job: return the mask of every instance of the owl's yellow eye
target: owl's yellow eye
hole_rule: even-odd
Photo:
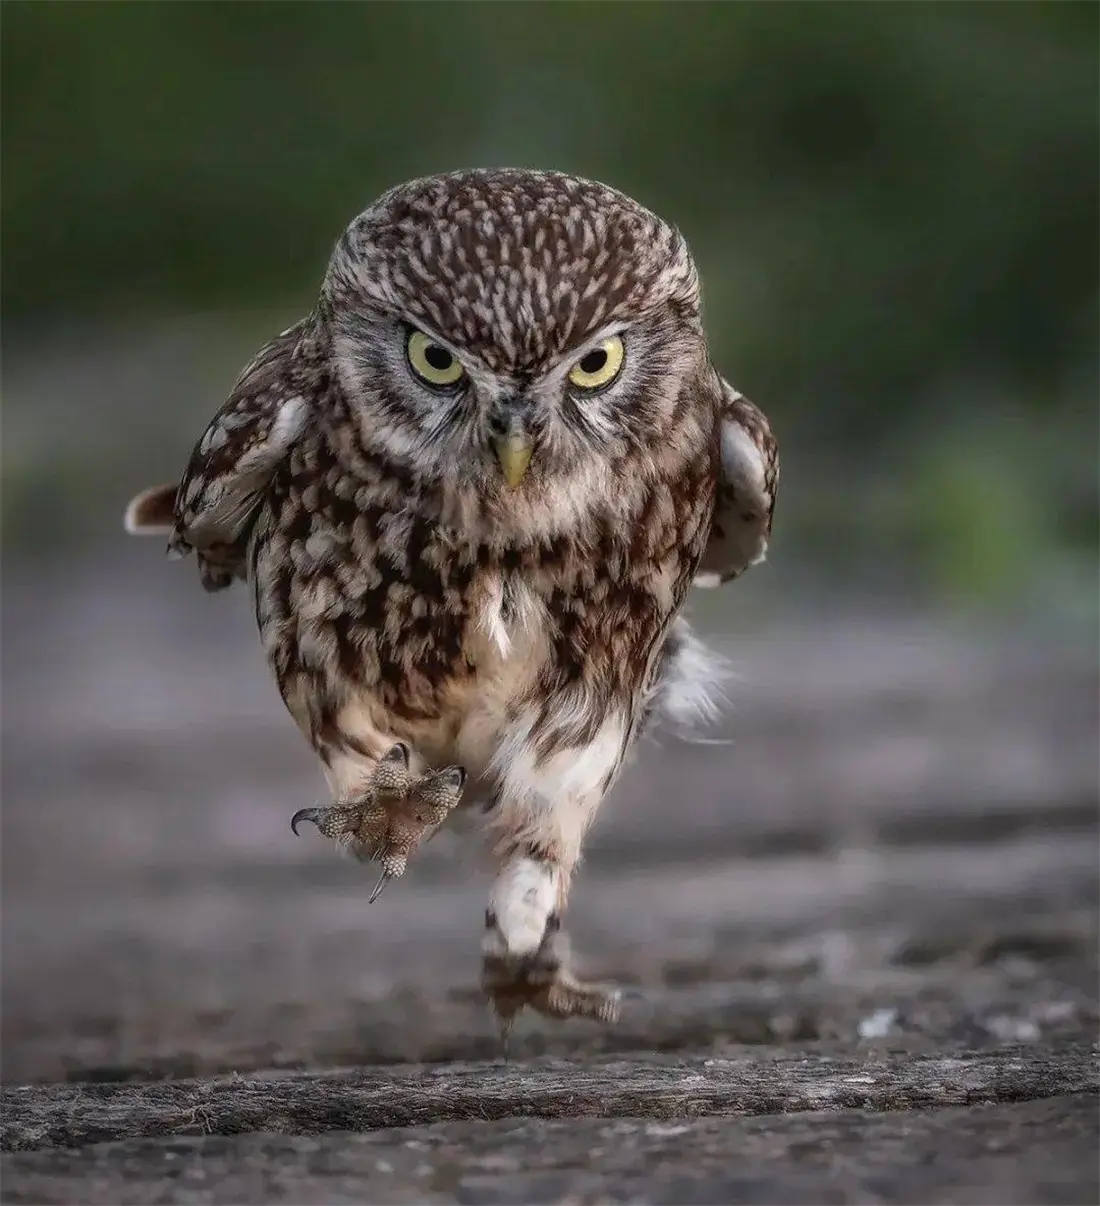
[[[409,362],[416,374],[430,385],[440,387],[454,385],[464,376],[464,369],[452,352],[422,332],[413,329],[408,337],[406,350]]]
[[[591,390],[603,387],[612,382],[620,372],[624,359],[625,352],[622,339],[617,336],[611,336],[587,353],[574,365],[569,374],[569,380],[573,385],[585,390]]]

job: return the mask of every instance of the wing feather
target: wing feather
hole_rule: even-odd
[[[208,590],[222,589],[245,575],[247,542],[269,484],[306,426],[309,410],[298,353],[307,320],[303,320],[264,346],[241,374],[231,394],[198,440],[173,498],[169,553],[180,558],[195,550],[203,584]],[[126,514],[126,530],[137,533],[164,531],[165,500],[172,486],[145,490],[131,501]]]
[[[697,587],[714,587],[732,580],[765,558],[770,536],[779,476],[778,444],[762,411],[722,378],[721,425],[721,469],[716,507],[711,534],[695,580]]]

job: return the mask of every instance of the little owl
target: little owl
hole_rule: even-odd
[[[610,187],[554,172],[473,169],[414,181],[392,189],[351,223],[336,244],[313,312],[259,350],[202,436],[179,483],[144,491],[127,508],[129,532],[168,532],[171,554],[194,553],[207,591],[247,582],[266,654],[284,703],[323,764],[334,804],[295,814],[383,872],[374,896],[458,804],[477,804],[490,838],[495,876],[485,916],[482,984],[505,1032],[525,1005],[552,1016],[617,1017],[618,993],[578,981],[571,971],[560,923],[586,832],[654,710],[679,719],[712,705],[713,663],[680,617],[688,587],[724,584],[765,556],[779,474],[776,444],[763,413],[718,374],[707,351],[696,268],[679,230]]]

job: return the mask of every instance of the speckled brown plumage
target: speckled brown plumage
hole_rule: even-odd
[[[350,225],[336,246],[314,312],[261,350],[201,439],[174,496],[171,550],[195,553],[208,590],[248,579],[263,644],[285,703],[325,766],[337,808],[367,808],[379,760],[399,742],[411,748],[415,772],[456,762],[471,774],[466,799],[484,801],[498,867],[486,944],[486,989],[503,1017],[520,1000],[557,1014],[569,998],[590,1015],[609,1016],[548,954],[586,831],[653,707],[707,708],[707,660],[679,617],[688,588],[730,580],[763,556],[771,528],[779,459],[764,415],[722,380],[710,362],[699,314],[699,283],[687,246],[676,229],[608,187],[553,173],[481,170],[415,181],[391,191]],[[126,521],[137,532],[164,511],[166,490],[135,498]]]

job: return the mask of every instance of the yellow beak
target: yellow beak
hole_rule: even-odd
[[[494,448],[502,469],[504,477],[509,487],[516,487],[525,475],[532,456],[533,446],[529,437],[515,432],[493,440]]]

